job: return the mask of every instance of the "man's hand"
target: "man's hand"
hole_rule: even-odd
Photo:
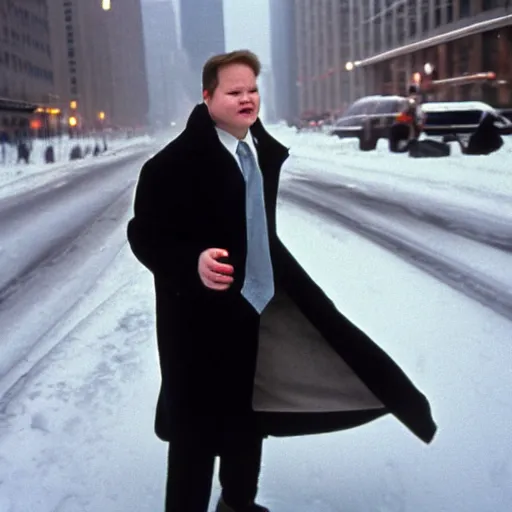
[[[201,281],[209,289],[221,291],[227,290],[233,282],[233,278],[232,275],[234,271],[232,265],[221,263],[216,259],[228,257],[228,253],[225,249],[211,248],[201,253],[198,263],[198,270]]]

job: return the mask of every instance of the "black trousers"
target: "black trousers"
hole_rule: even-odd
[[[219,477],[224,501],[234,508],[241,507],[255,500],[260,472],[263,440],[254,420],[251,403],[260,323],[259,316],[241,296],[239,300],[222,304],[218,311],[211,310],[212,319],[228,317],[230,321],[225,323],[218,339],[214,331],[206,342],[215,349],[206,364],[213,372],[205,382],[197,382],[197,393],[205,393],[215,388],[214,395],[221,395],[222,403],[206,414],[204,421],[190,420],[188,428],[178,427],[169,446],[165,512],[207,512],[211,494],[215,457],[220,456]],[[204,367],[205,376],[209,370]]]
[[[169,448],[165,512],[207,512],[211,494],[214,469],[214,464],[216,453],[212,446],[208,446],[199,439],[190,438],[179,443],[174,443]],[[247,435],[238,435],[230,439],[225,439],[222,443],[220,454],[219,478],[222,489],[222,495],[225,501],[234,508],[243,506],[255,500],[258,489],[258,483],[261,465],[262,445],[262,437],[248,433]]]

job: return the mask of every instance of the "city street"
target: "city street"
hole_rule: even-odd
[[[384,144],[371,154],[357,151],[355,142],[273,126],[270,130],[292,150],[283,172],[278,220],[279,234],[340,310],[375,339],[406,371],[431,400],[439,432],[431,446],[424,446],[390,416],[352,431],[306,438],[270,439],[265,446],[260,498],[274,512],[402,511],[427,512],[505,511],[512,498],[510,486],[512,452],[507,440],[512,411],[508,390],[510,382],[510,333],[512,328],[510,227],[511,223],[510,142],[496,155],[472,158],[457,154],[433,166],[431,161],[414,162],[406,155],[389,155]],[[64,175],[38,189],[2,200],[0,231],[2,294],[0,325],[3,335],[0,369],[0,511],[5,512],[113,512],[161,510],[164,490],[166,446],[153,435],[153,417],[159,380],[154,329],[152,277],[135,259],[127,246],[125,231],[131,212],[132,190],[142,161],[157,148],[155,144],[146,152],[82,172]],[[216,483],[212,504],[219,493]]]
[[[261,170],[271,241],[278,235],[283,244],[270,244],[277,288],[291,297],[312,325],[295,324],[295,314],[264,317],[261,331],[277,335],[260,339],[258,370],[270,361],[270,370],[256,372],[253,407],[262,413],[258,398],[280,394],[268,382],[278,382],[299,400],[311,392],[304,413],[324,411],[323,398],[354,408],[360,393],[345,372],[352,369],[373,396],[394,412],[362,426],[329,434],[265,438],[257,502],[272,512],[510,512],[512,497],[512,358],[512,2],[505,0],[420,1],[326,0],[0,0],[0,512],[163,512],[215,512],[221,491],[218,459],[208,511],[200,457],[216,448],[208,433],[219,425],[225,466],[224,499],[239,512],[238,502],[250,502],[258,461],[250,447],[232,440],[230,416],[239,414],[222,380],[244,397],[245,356],[232,355],[258,334],[242,302],[227,300],[219,331],[210,330],[202,294],[193,294],[189,262],[168,256],[185,274],[173,275],[152,239],[166,227],[146,225],[147,212],[162,211],[162,226],[179,210],[178,250],[200,252],[214,244],[226,245],[237,276],[245,275],[244,292],[270,268],[247,258],[247,270],[240,269],[241,259],[266,244],[259,191]],[[165,377],[159,419],[169,417],[173,433],[183,424],[170,409],[205,411],[216,400],[230,403],[212,423],[205,419],[198,446],[183,445],[168,479],[174,486],[165,507],[169,446],[155,435],[155,418],[163,367]],[[177,144],[153,161],[158,172],[145,181],[138,205],[142,218],[126,236],[142,165],[181,134]],[[309,383],[308,370],[327,379],[333,372],[344,381],[328,391]],[[222,279],[208,272],[208,259],[197,256],[202,280],[215,288]],[[426,398],[432,412],[404,388],[400,368]],[[173,311],[156,311],[155,285],[166,301],[171,280]],[[277,181],[277,165],[286,152],[263,133],[258,122],[290,152]],[[373,349],[372,341],[396,362],[398,371],[382,372],[387,363]],[[180,333],[188,342],[172,337],[157,345],[156,324],[161,332]],[[289,354],[303,355],[302,338],[311,340],[303,367]],[[316,358],[332,345],[343,361]],[[295,411],[299,403],[284,398],[278,412]],[[332,302],[320,297],[300,266]],[[192,315],[202,335],[189,336]],[[154,270],[155,276],[136,259],[134,252]],[[175,193],[187,203],[175,209]],[[288,351],[282,359],[272,354],[283,347]],[[216,398],[204,399],[205,385]]]

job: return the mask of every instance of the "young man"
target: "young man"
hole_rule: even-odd
[[[141,173],[135,205],[135,217],[129,228],[129,238],[135,253],[156,274],[158,334],[163,382],[157,413],[157,434],[170,441],[166,512],[206,512],[210,496],[215,456],[220,455],[220,476],[222,497],[218,505],[218,512],[266,512],[266,508],[255,504],[261,459],[262,435],[257,429],[251,405],[261,311],[272,297],[274,285],[265,202],[276,200],[264,196],[262,175],[257,162],[258,153],[249,129],[257,120],[261,103],[256,79],[261,69],[256,55],[244,51],[215,57],[206,63],[203,74],[204,104],[194,109],[184,133],[159,155]],[[288,150],[262,131],[260,160],[268,173],[276,176]]]
[[[154,274],[158,347],[162,380],[155,419],[156,435],[169,443],[166,512],[207,512],[211,491],[215,456],[220,456],[219,474],[222,491],[217,512],[269,512],[255,502],[261,460],[262,440],[265,435],[295,435],[333,431],[361,424],[391,412],[425,442],[431,442],[435,429],[428,402],[387,355],[354,325],[344,318],[279,239],[276,228],[276,209],[280,168],[288,156],[288,150],[268,134],[258,118],[260,99],[257,85],[260,63],[255,55],[245,50],[212,57],[203,68],[204,102],[193,109],[184,132],[144,165],[137,186],[133,217],[128,224],[128,238],[135,256]]]

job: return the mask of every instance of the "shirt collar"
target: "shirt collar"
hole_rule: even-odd
[[[232,155],[236,157],[236,151],[240,140],[246,143],[256,157],[257,153],[254,140],[249,130],[245,138],[239,140],[239,139],[234,136],[226,131],[217,127],[215,127],[217,133],[220,141]]]

